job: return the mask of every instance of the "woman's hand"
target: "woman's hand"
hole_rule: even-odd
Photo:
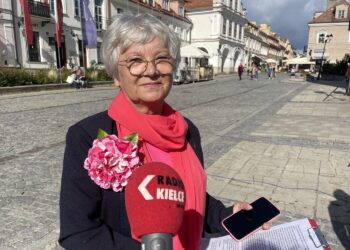
[[[233,207],[233,213],[236,213],[241,210],[251,210],[252,208],[252,207],[249,203],[245,202],[240,202],[236,203]],[[267,230],[271,228],[272,224],[271,222],[267,222],[262,225],[262,229]]]

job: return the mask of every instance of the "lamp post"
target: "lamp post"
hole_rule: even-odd
[[[320,76],[323,65],[323,62],[325,50],[327,42],[330,42],[332,37],[334,36],[331,34],[324,36],[326,35],[322,34],[319,36],[322,38],[324,38],[324,44],[321,60],[321,62],[318,73],[317,80],[320,80]]]

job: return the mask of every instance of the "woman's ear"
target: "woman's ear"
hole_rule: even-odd
[[[120,87],[120,83],[115,77],[114,79],[114,84],[116,87]]]

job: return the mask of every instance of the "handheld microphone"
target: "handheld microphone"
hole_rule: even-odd
[[[173,250],[172,236],[176,235],[181,226],[185,207],[185,190],[184,185],[180,177],[174,169],[164,163],[154,162],[145,164],[137,169],[131,176],[125,191],[125,196],[126,208],[131,228],[134,233],[137,237],[141,237],[142,245],[142,249],[149,250]]]

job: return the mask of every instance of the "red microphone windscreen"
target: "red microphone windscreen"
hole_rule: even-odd
[[[175,236],[181,227],[184,212],[185,202],[185,190],[184,185],[180,177],[174,169],[163,163],[155,162],[145,164],[137,169],[132,175],[126,187],[125,196],[126,208],[131,228],[137,237],[142,237],[143,235],[155,233],[169,233]]]

